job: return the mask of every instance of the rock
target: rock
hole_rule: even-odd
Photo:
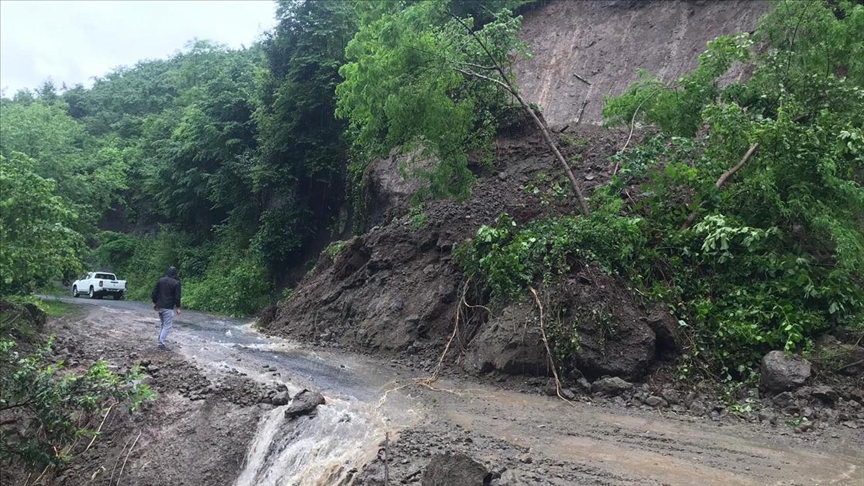
[[[668,405],[667,401],[660,397],[652,395],[645,399],[645,404],[649,406],[657,408],[669,406]]]
[[[536,325],[529,325],[526,330],[525,322],[533,319],[533,308],[526,305],[510,305],[498,316],[488,323],[478,336],[474,339],[469,347],[464,366],[467,371],[486,373],[496,370],[508,374],[520,374],[538,376],[548,376],[552,373],[549,367],[547,353]]]
[[[785,408],[795,403],[795,399],[794,395],[789,392],[782,392],[774,397],[773,401],[777,406],[781,408]]]
[[[694,414],[699,416],[703,415],[706,411],[706,406],[700,401],[697,400],[692,402],[688,408]]]
[[[818,386],[813,388],[810,394],[814,397],[827,404],[832,404],[836,403],[839,398],[838,393],[832,388],[828,386]]]
[[[577,386],[583,391],[587,393],[591,393],[591,384],[588,380],[583,377],[580,377],[576,382]]]
[[[806,432],[812,429],[813,427],[813,423],[809,421],[804,421],[798,425],[797,430],[799,432]]]
[[[516,474],[512,470],[508,470],[502,473],[496,484],[499,486],[523,486],[527,484],[520,480]]]
[[[849,428],[854,429],[858,429],[858,425],[855,423],[851,421],[846,421],[841,424]]]
[[[632,383],[630,383],[618,377],[606,377],[596,381],[592,384],[591,389],[592,393],[597,393],[612,396],[616,396],[621,394],[633,387]]]
[[[274,405],[278,406],[287,405],[291,400],[290,394],[286,391],[281,391],[274,394],[270,401]]]
[[[325,404],[325,399],[320,392],[303,389],[294,396],[290,404],[284,413],[285,417],[291,419],[304,415],[310,414],[320,405]]]
[[[760,422],[774,424],[776,423],[776,414],[772,411],[767,409],[763,409],[759,411],[758,416]]]
[[[662,391],[660,395],[662,398],[666,400],[669,404],[674,405],[679,404],[681,401],[679,393],[676,390],[667,388]]]
[[[770,352],[764,356],[761,363],[762,381],[762,385],[767,389],[771,391],[783,391],[798,387],[804,384],[811,374],[811,367],[809,363],[801,358],[795,356],[787,357],[784,352],[775,350]]]
[[[424,472],[422,480],[422,486],[482,486],[489,481],[489,473],[481,464],[464,454],[448,454],[434,456]]]
[[[519,461],[526,464],[530,464],[533,463],[533,458],[528,452],[521,454],[519,457]]]
[[[661,354],[670,355],[676,355],[680,353],[682,348],[679,332],[680,325],[677,319],[670,314],[668,310],[658,307],[655,311],[648,315],[645,319],[650,328],[655,332],[658,350]]]
[[[566,388],[561,390],[561,395],[566,399],[571,401],[576,399],[576,394],[570,389]]]

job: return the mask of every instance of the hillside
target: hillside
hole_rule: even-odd
[[[541,106],[548,124],[561,126],[574,123],[579,118],[583,103],[587,101],[580,123],[600,124],[604,96],[617,96],[638,78],[637,70],[644,69],[671,83],[697,66],[697,56],[704,51],[706,42],[722,35],[753,31],[759,20],[769,9],[769,2],[748,0],[710,1],[669,1],[609,0],[596,2],[574,1],[549,2],[525,13],[522,37],[532,48],[534,57],[516,63],[515,72],[526,99]],[[739,72],[729,77],[738,79]]]

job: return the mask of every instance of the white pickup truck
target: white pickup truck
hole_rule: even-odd
[[[126,280],[117,280],[115,274],[104,272],[90,272],[80,279],[74,282],[72,288],[72,293],[73,297],[78,297],[82,294],[86,294],[91,298],[100,299],[106,295],[112,295],[115,301],[123,299],[126,289]]]

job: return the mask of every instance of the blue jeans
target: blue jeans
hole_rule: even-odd
[[[159,335],[159,346],[165,346],[165,341],[172,326],[175,313],[173,309],[159,309],[158,312],[161,322],[161,329]]]

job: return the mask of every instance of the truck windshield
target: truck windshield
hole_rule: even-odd
[[[100,279],[115,280],[115,275],[106,273],[97,273],[94,278]]]

